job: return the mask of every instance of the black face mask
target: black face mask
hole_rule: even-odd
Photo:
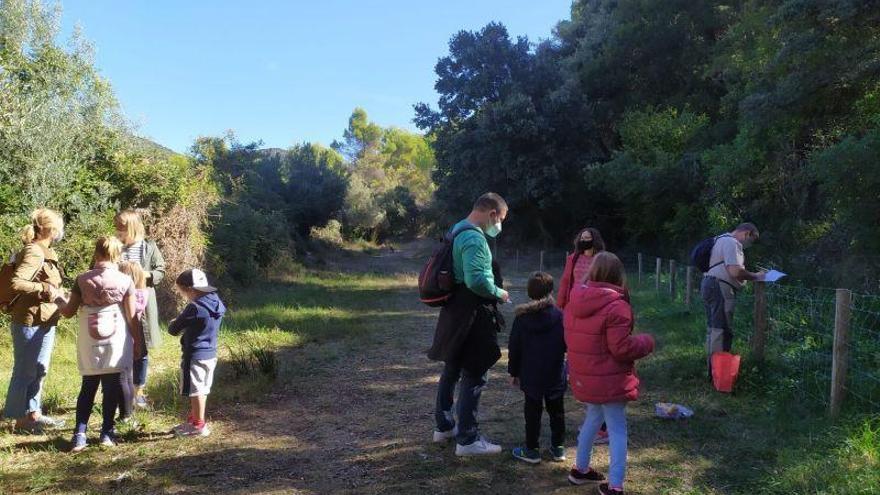
[[[594,244],[593,240],[579,240],[577,244],[578,250],[581,252],[585,251],[589,249],[592,249]]]

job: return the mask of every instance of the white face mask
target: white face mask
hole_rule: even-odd
[[[494,238],[501,233],[502,229],[502,222],[498,222],[488,227],[486,231],[486,235],[491,238]]]

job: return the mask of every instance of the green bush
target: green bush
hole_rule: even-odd
[[[288,249],[288,240],[285,228],[286,222],[280,214],[260,212],[246,204],[228,203],[222,205],[219,210],[219,219],[212,226],[212,248],[209,256],[215,277],[228,278],[239,285],[249,285],[255,283],[281,254]]]
[[[413,193],[407,188],[403,186],[398,186],[385,194],[380,198],[379,205],[384,211],[384,215],[385,223],[383,227],[383,231],[386,236],[397,237],[411,236],[417,233],[419,223],[418,219],[421,213]]]
[[[204,245],[203,229],[207,210],[217,197],[208,175],[189,159],[135,137],[120,113],[109,83],[98,74],[91,61],[92,47],[76,32],[67,51],[56,40],[59,29],[59,9],[47,9],[39,0],[17,0],[0,3],[0,109],[0,221],[0,253],[5,255],[20,248],[18,231],[29,222],[28,216],[34,208],[46,206],[60,211],[66,220],[66,238],[56,247],[67,275],[74,276],[88,268],[96,236],[114,232],[112,217],[122,208],[140,208],[148,218],[149,232],[162,246],[171,274],[183,267],[200,263]],[[184,216],[169,214],[183,207],[187,210]],[[172,300],[170,290],[162,298]]]
[[[334,246],[343,246],[345,242],[342,233],[342,224],[337,220],[334,219],[329,221],[325,227],[312,227],[310,234],[310,239],[325,243]]]

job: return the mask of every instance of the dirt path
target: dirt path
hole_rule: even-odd
[[[484,473],[485,463],[478,460],[472,470],[452,455],[452,446],[431,445],[433,396],[440,366],[425,359],[424,350],[430,345],[436,313],[416,301],[414,282],[406,289],[387,291],[376,300],[376,327],[366,338],[309,344],[283,354],[283,365],[297,371],[260,405],[242,404],[218,413],[223,439],[214,450],[182,456],[160,467],[166,476],[179,472],[176,486],[168,487],[168,492],[211,492],[220,489],[228,493],[412,493],[424,490],[430,493],[446,493],[465,486],[487,487],[493,478],[492,473]],[[333,261],[326,269],[391,273],[416,271],[426,246],[415,242],[395,251],[371,256],[358,255]],[[501,404],[510,404],[510,415],[519,417],[519,396],[503,384],[500,365],[491,375],[482,413],[486,433],[499,440],[513,440],[513,436],[499,434]]]
[[[481,424],[484,434],[505,446],[505,453],[491,458],[456,459],[452,445],[431,444],[434,396],[441,365],[427,360],[423,354],[432,339],[436,313],[417,302],[414,279],[405,287],[376,294],[373,328],[365,337],[305,345],[286,352],[280,357],[290,378],[276,385],[276,390],[259,404],[238,404],[213,415],[219,427],[208,448],[159,461],[147,471],[160,472],[171,483],[163,488],[164,493],[300,493],[304,494],[461,493],[579,493],[585,489],[569,487],[564,478],[571,463],[543,463],[537,467],[514,462],[506,452],[523,440],[521,393],[506,384],[506,356],[493,369],[481,403]],[[358,255],[328,263],[328,270],[415,272],[427,246],[418,243],[374,256]],[[666,449],[643,444],[645,450],[630,459],[636,478],[652,477],[655,463],[674,453]],[[568,405],[568,458],[573,458],[577,426],[582,419],[581,409],[570,399]],[[513,274],[507,281],[516,301],[523,301],[523,278]],[[600,448],[596,458],[598,466],[607,466],[606,449]],[[633,414],[647,420],[650,406],[644,405]],[[641,441],[634,439],[630,441],[636,448]],[[686,469],[676,476],[690,476]],[[686,493],[672,490],[661,493]],[[506,332],[499,339],[506,342]]]

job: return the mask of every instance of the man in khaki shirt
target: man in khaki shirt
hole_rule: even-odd
[[[757,227],[751,223],[743,223],[730,233],[720,235],[716,237],[709,261],[709,271],[705,274],[701,284],[701,293],[707,313],[707,334],[706,338],[707,360],[709,368],[709,376],[711,380],[711,357],[713,353],[721,351],[727,352],[731,350],[733,335],[732,328],[736,294],[745,281],[764,281],[764,272],[753,273],[746,270],[743,250],[751,246],[760,237]]]

